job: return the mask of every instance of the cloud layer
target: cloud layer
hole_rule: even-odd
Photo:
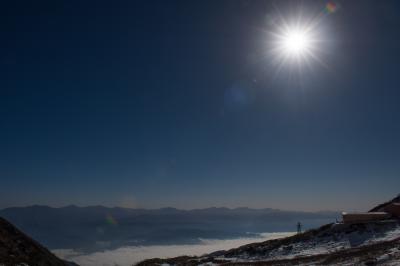
[[[237,247],[248,243],[259,242],[271,239],[285,237],[293,234],[294,233],[262,233],[259,237],[245,238],[240,238],[227,240],[207,239],[202,239],[200,244],[186,245],[165,245],[143,246],[130,246],[88,254],[82,254],[71,249],[53,250],[55,254],[64,259],[75,262],[82,266],[130,266],[142,260],[156,257],[163,258],[173,257],[183,255],[200,255],[219,250],[224,250]]]

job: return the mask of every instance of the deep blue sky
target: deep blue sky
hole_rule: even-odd
[[[314,61],[295,79],[288,69],[276,74],[277,68],[264,53],[269,36],[265,32],[275,30],[271,20],[279,9],[286,17],[299,6],[297,1],[161,1],[3,1],[0,8],[0,68],[0,207],[34,204],[59,206],[68,204],[89,205],[97,204],[148,207],[172,206],[182,208],[217,206],[243,206],[309,210],[328,209],[362,209],[396,195],[400,190],[400,91],[399,80],[400,40],[400,3],[396,1],[343,1],[338,11],[324,17],[320,24],[325,42],[319,55],[326,67]],[[326,1],[303,2],[304,14],[316,15],[323,10]]]

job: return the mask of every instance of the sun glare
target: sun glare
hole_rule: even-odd
[[[304,6],[298,6],[296,10],[289,12],[285,10],[281,11],[277,6],[274,13],[268,17],[268,23],[265,28],[266,36],[263,58],[268,58],[270,63],[276,70],[275,76],[281,73],[288,74],[292,76],[299,74],[304,75],[307,70],[310,70],[318,65],[322,65],[324,67],[328,67],[323,58],[332,40],[332,36],[327,35],[327,30],[329,25],[324,23],[326,17],[336,11],[337,8],[329,4],[328,7],[322,11],[311,12]]]
[[[294,29],[296,30],[291,30],[284,34],[282,40],[282,44],[281,44],[286,53],[294,55],[299,55],[307,52],[310,47],[310,39],[306,32],[300,30]]]
[[[307,67],[312,67],[312,62],[315,61],[325,66],[325,64],[320,57],[325,47],[324,42],[326,42],[325,34],[320,30],[320,20],[313,17],[306,19],[303,15],[303,19],[291,19],[285,20],[283,17],[275,23],[273,28],[269,32],[267,47],[268,56],[273,59],[271,61],[277,68],[278,74],[284,68],[288,67],[288,69],[295,67],[302,72]]]

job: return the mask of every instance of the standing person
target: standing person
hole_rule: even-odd
[[[297,224],[297,232],[298,234],[302,232],[302,225],[299,221]]]

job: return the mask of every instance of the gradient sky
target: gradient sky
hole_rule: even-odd
[[[166,206],[189,208],[216,206],[241,206],[309,210],[363,210],[400,193],[400,88],[399,84],[400,36],[400,1],[342,1],[337,12],[324,16],[320,24],[325,42],[319,55],[325,66],[313,60],[296,78],[286,68],[277,75],[277,67],[264,52],[269,38],[265,32],[274,30],[274,20],[277,10],[288,17],[299,5],[299,1],[3,1],[0,8],[0,68],[0,207],[40,204],[59,206],[70,204],[120,206],[155,208]],[[315,15],[322,11],[327,1],[306,1],[301,5],[306,15]]]

